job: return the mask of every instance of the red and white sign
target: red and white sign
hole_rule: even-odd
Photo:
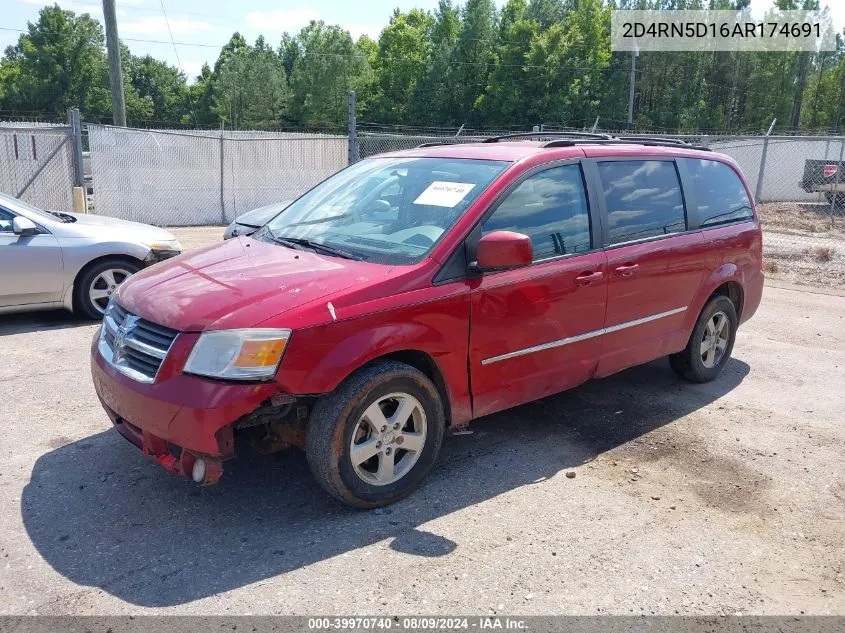
[[[839,167],[835,164],[828,164],[824,166],[823,173],[824,177],[827,178],[833,176],[837,171]]]

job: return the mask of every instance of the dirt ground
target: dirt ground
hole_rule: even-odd
[[[368,512],[349,510],[329,498],[314,482],[300,452],[260,458],[245,452],[230,464],[219,485],[203,489],[168,474],[111,430],[94,392],[87,367],[94,326],[58,312],[0,317],[0,423],[0,613],[7,614],[473,614],[845,614],[845,365],[845,297],[767,286],[760,311],[739,332],[733,358],[717,381],[699,386],[679,381],[663,360],[543,400],[473,422],[474,435],[448,438],[440,461],[417,493],[388,509]],[[215,238],[220,231],[177,230],[185,245]]]
[[[796,284],[845,289],[845,210],[837,206],[832,213],[829,203],[766,203],[757,205],[764,231],[764,266],[768,277]]]

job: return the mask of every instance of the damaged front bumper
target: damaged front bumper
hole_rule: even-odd
[[[152,384],[138,382],[121,373],[104,360],[97,347],[95,338],[91,351],[91,373],[96,392],[107,414],[118,432],[147,456],[172,473],[193,479],[203,484],[213,484],[221,477],[223,461],[235,456],[234,431],[238,421],[266,408],[275,396],[278,401],[278,386],[274,383],[239,384],[214,380],[183,374],[162,365],[158,379]]]

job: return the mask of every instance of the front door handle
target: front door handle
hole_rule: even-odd
[[[625,264],[615,268],[615,272],[621,276],[630,276],[639,268],[639,264]]]
[[[580,285],[585,286],[590,284],[594,282],[600,281],[603,277],[603,272],[599,271],[595,272],[586,272],[582,273],[575,278],[575,282]]]

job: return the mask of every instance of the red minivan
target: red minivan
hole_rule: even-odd
[[[509,135],[474,144],[429,146],[363,159],[315,186],[250,237],[237,238],[157,264],[125,281],[110,304],[92,346],[92,376],[99,398],[118,432],[170,471],[210,485],[222,475],[222,464],[246,444],[263,453],[301,446],[320,485],[341,501],[360,508],[388,504],[410,493],[434,464],[446,432],[463,429],[473,419],[546,396],[666,355],[677,374],[698,383],[716,378],[730,357],[738,325],[754,315],[763,287],[761,229],[746,182],[731,158],[676,142],[564,134],[551,140],[531,141]]]

